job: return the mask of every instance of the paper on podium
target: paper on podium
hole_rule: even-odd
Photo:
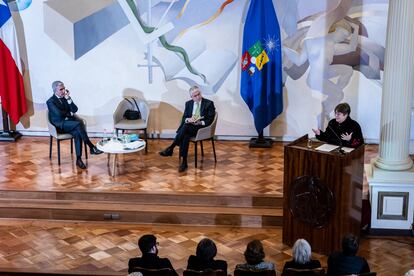
[[[324,144],[320,146],[314,149],[317,150],[325,152],[330,152],[340,147],[336,145],[326,144]]]
[[[354,149],[355,148],[346,147],[342,147],[342,150],[346,153],[352,152]]]

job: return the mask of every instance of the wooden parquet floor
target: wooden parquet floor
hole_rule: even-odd
[[[174,267],[181,275],[186,266],[188,256],[195,253],[195,249],[198,241],[205,237],[209,237],[216,242],[218,249],[217,258],[226,260],[229,265],[229,273],[232,273],[236,264],[243,262],[243,253],[248,242],[253,239],[261,239],[265,247],[266,259],[275,263],[279,276],[285,261],[291,259],[291,249],[282,243],[282,229],[242,229],[210,227],[156,226],[142,226],[98,224],[81,224],[50,222],[26,222],[0,221],[0,268],[21,268],[45,271],[51,270],[68,271],[126,271],[129,258],[139,255],[136,243],[138,238],[143,234],[154,233],[159,241],[159,255],[170,259]],[[361,240],[359,254],[367,259],[372,270],[377,272],[377,275],[402,275],[414,266],[414,237],[366,237]],[[327,257],[315,253],[313,257],[319,259],[326,268]]]
[[[194,168],[193,147],[190,151],[188,172],[179,174],[177,170],[178,166],[178,149],[172,157],[162,157],[157,153],[171,142],[167,140],[149,140],[149,147],[148,154],[141,153],[119,155],[118,175],[114,177],[110,176],[110,168],[107,164],[107,156],[103,154],[98,156],[89,156],[87,170],[79,170],[74,163],[74,155],[70,156],[70,146],[68,141],[62,142],[61,147],[61,166],[57,164],[56,144],[53,145],[52,161],[48,158],[49,146],[49,137],[24,137],[17,143],[0,142],[0,190],[4,190],[77,191],[111,191],[183,193],[194,192],[198,193],[255,194],[265,194],[279,196],[283,196],[283,142],[276,142],[272,149],[248,149],[248,142],[222,141],[216,141],[217,164],[215,164],[210,143],[204,143],[205,151],[204,161],[199,163],[199,168]],[[366,151],[366,164],[377,153],[377,145],[368,145]]]
[[[218,161],[215,165],[210,143],[204,143],[205,151],[204,161],[199,163],[199,169],[194,168],[193,148],[191,148],[189,159],[189,169],[186,173],[178,174],[178,148],[173,157],[162,157],[157,153],[171,142],[167,140],[150,140],[148,154],[140,153],[119,155],[118,176],[110,177],[106,154],[88,157],[88,170],[78,170],[74,163],[74,156],[70,156],[70,146],[68,141],[61,143],[61,166],[57,164],[56,144],[50,161],[48,156],[49,146],[49,137],[24,137],[17,143],[0,143],[0,189],[37,190],[80,190],[101,191],[99,190],[138,192],[148,191],[155,192],[186,192],[252,194],[263,194],[282,195],[283,159],[283,143],[278,143],[270,150],[257,149],[249,150],[247,142],[238,142],[216,141],[216,151]]]

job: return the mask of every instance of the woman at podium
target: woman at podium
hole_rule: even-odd
[[[327,127],[325,131],[321,131],[320,129],[312,129],[315,134],[317,139],[328,143],[346,147],[350,147],[355,148],[363,144],[364,140],[360,126],[355,120],[351,119],[350,115],[351,109],[348,103],[339,103],[335,108],[335,119],[330,120]]]

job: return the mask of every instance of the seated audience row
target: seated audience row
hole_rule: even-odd
[[[346,275],[370,272],[369,265],[365,259],[356,255],[359,247],[358,238],[351,234],[344,237],[342,241],[342,252],[334,252],[328,258],[328,268],[327,275]],[[154,235],[144,235],[137,242],[143,257],[130,259],[128,266],[128,273],[134,272],[137,268],[154,269],[159,269],[168,268],[172,270],[174,275],[178,275],[175,271],[170,261],[166,258],[162,258],[158,257],[158,244]],[[204,238],[197,244],[196,254],[189,257],[187,264],[187,269],[196,271],[215,270],[222,270],[227,276],[227,262],[223,260],[216,260],[217,248],[214,242],[210,239]],[[287,274],[288,268],[299,269],[314,269],[321,268],[320,261],[311,259],[312,252],[310,244],[305,239],[298,239],[295,243],[292,249],[292,260],[286,262],[283,269],[282,276]],[[271,270],[275,270],[275,266],[273,263],[264,261],[265,255],[262,243],[258,240],[254,240],[249,242],[244,253],[246,263],[236,265],[236,270],[247,270],[252,271]]]

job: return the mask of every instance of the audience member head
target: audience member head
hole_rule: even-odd
[[[311,247],[309,243],[304,239],[298,239],[294,244],[292,249],[293,259],[296,263],[303,264],[307,263],[310,261],[311,257]]]
[[[356,255],[357,251],[358,251],[359,245],[358,237],[352,234],[348,234],[342,238],[342,250],[345,255],[349,255],[352,256]]]
[[[411,270],[410,270],[407,272],[406,273],[404,276],[414,276],[414,269],[413,269]]]
[[[142,276],[144,275],[140,272],[133,272],[127,275],[128,276]]]
[[[156,238],[154,235],[148,234],[149,235],[145,235],[141,236],[138,242],[138,245],[142,254],[150,253],[154,253],[157,254],[158,252]]]
[[[196,256],[202,260],[206,260],[204,261],[213,260],[217,253],[217,248],[215,244],[211,239],[205,238],[198,243],[196,251]]]
[[[258,240],[254,240],[250,242],[249,242],[244,253],[245,259],[247,263],[251,265],[255,265],[260,263],[264,260],[265,255],[262,243]]]

